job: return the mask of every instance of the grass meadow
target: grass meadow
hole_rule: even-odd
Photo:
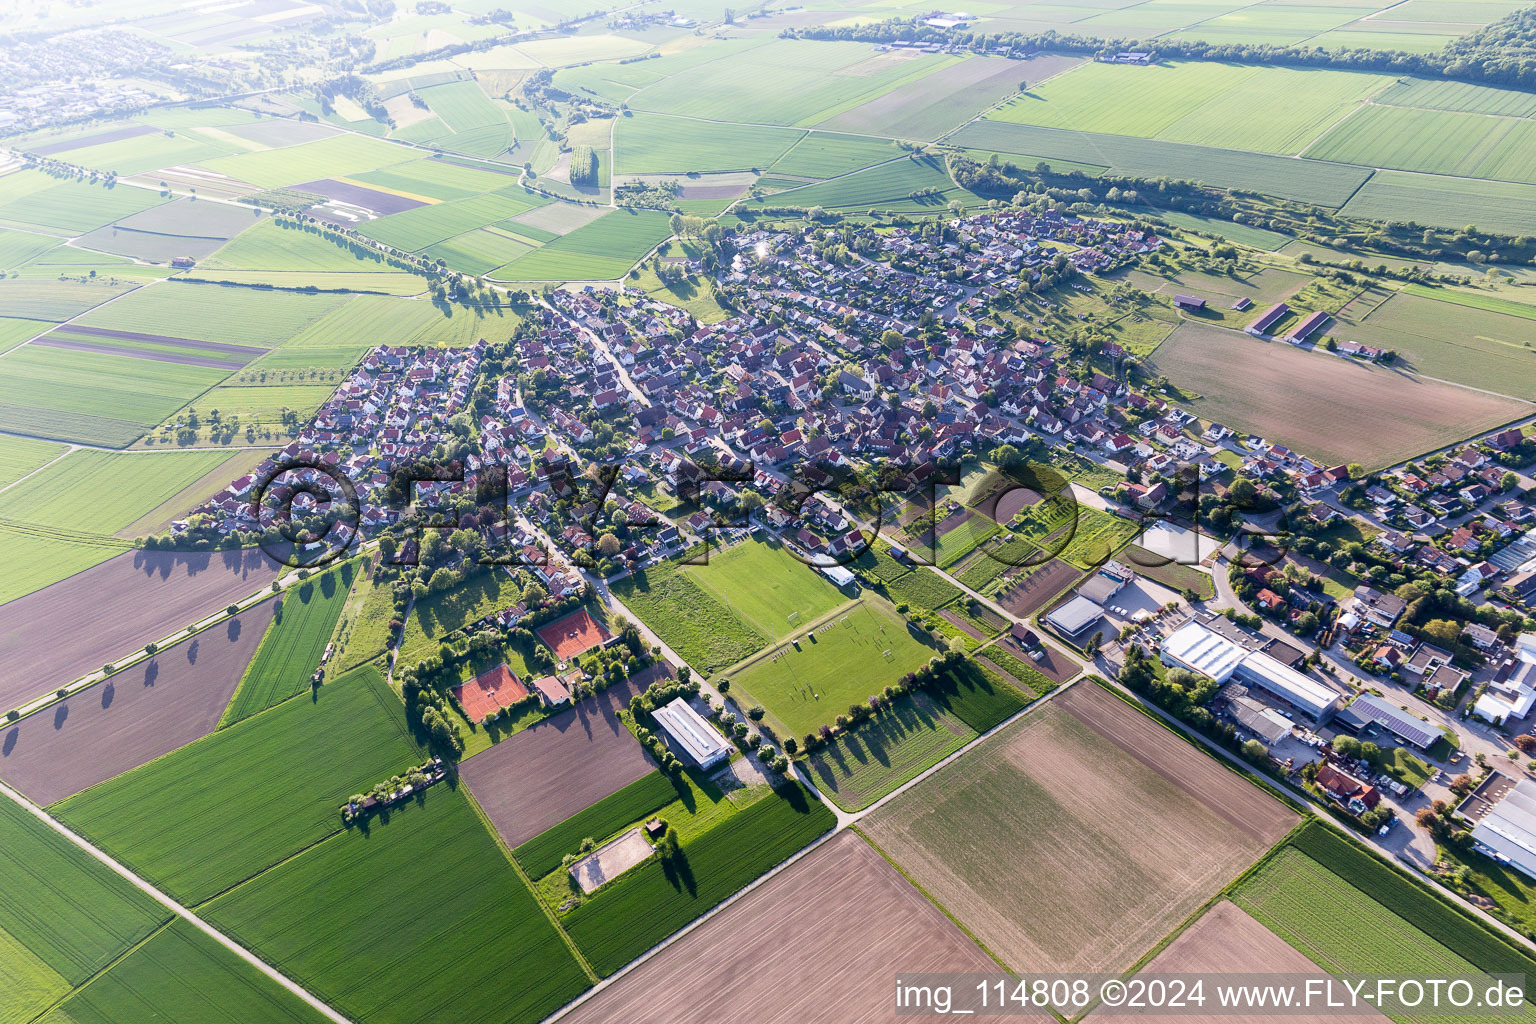
[[[802,736],[848,712],[849,705],[863,701],[926,662],[936,652],[916,638],[905,620],[887,602],[875,595],[866,595],[848,609],[814,630],[814,637],[800,633],[731,672],[732,687],[742,701],[762,704],[781,735]]]
[[[342,828],[337,808],[359,789],[363,790],[420,761],[422,754],[406,730],[403,708],[376,670],[365,667],[326,683],[312,700],[294,700],[236,724],[59,803],[53,810],[76,830],[150,878],[182,902],[197,904],[259,873]]]
[[[707,564],[680,566],[678,571],[716,599],[755,631],[776,641],[792,634],[846,602],[847,597],[816,571],[799,560],[782,545],[749,540],[710,554]],[[790,614],[796,614],[795,622],[787,621]]]
[[[838,737],[804,759],[803,763],[817,789],[846,811],[858,811],[875,802],[969,742],[979,734],[958,717],[938,706],[925,694],[918,692],[898,699],[887,712]]]
[[[630,610],[697,671],[707,675],[740,661],[766,646],[771,640],[750,627],[691,579],[677,562],[667,562],[624,578],[611,586],[612,593]]]

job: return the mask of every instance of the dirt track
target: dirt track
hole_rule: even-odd
[[[40,805],[50,804],[178,748],[214,730],[245,669],[270,624],[277,602],[269,600],[107,679],[0,732],[0,777]]]
[[[893,982],[898,973],[996,971],[998,966],[867,844],[845,831],[561,1019],[561,1024],[714,1024],[747,1020],[759,1024],[801,1024],[808,1021],[871,1024],[911,1019],[893,1012]],[[1010,1019],[1045,1022],[1053,1019],[1044,1014],[1017,1016]]]
[[[96,669],[152,640],[156,641],[268,585],[284,568],[260,551],[193,553],[153,552],[134,549],[36,592],[0,606],[0,709],[16,706]]]

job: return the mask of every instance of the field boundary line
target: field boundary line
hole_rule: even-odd
[[[58,455],[20,477],[0,487],[0,493],[14,487],[51,466],[76,450],[74,445],[69,442],[64,442],[65,450]]]
[[[175,916],[186,920],[222,946],[255,968],[335,1024],[353,1024],[350,1020],[249,950],[204,921],[191,910],[181,904],[67,827],[21,794],[0,781],[0,794],[12,801],[74,845],[163,906]]]

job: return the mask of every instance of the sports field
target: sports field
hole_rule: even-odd
[[[755,631],[776,641],[791,635],[847,601],[847,597],[820,574],[792,554],[783,544],[748,540],[709,554],[707,564],[680,566],[678,572],[712,596]]]
[[[762,703],[781,735],[803,736],[847,713],[850,704],[862,702],[908,672],[914,671],[937,652],[915,638],[911,628],[890,603],[876,595],[867,594],[812,631],[803,630],[731,671],[732,688],[748,703]]]
[[[1355,460],[1373,468],[1388,465],[1527,415],[1525,404],[1412,376],[1384,367],[1370,367],[1317,352],[1305,352],[1285,344],[1261,342],[1245,334],[1186,322],[1158,349],[1153,361],[1159,371],[1200,397],[1189,406],[1198,415],[1280,442],[1328,464]],[[1241,375],[1231,374],[1233,364],[1245,367]]]
[[[64,821],[186,903],[199,903],[245,880],[342,828],[337,808],[351,795],[422,761],[422,753],[407,733],[402,705],[374,669],[367,666],[327,683],[312,700],[290,701],[63,802],[54,810]]]
[[[277,599],[280,603],[274,612],[272,624],[263,639],[221,721],[221,728],[266,709],[310,688],[310,677],[318,668],[350,589],[357,568],[355,563],[348,563],[301,583]]]
[[[1129,966],[1186,916],[1240,872],[1294,823],[1296,816],[1281,804],[1097,685],[1081,683],[879,809],[864,823],[870,837],[902,869],[1006,963],[1014,969],[1116,971]]]
[[[553,652],[558,661],[565,662],[589,650],[607,644],[614,636],[604,624],[597,620],[585,606],[571,613],[549,623],[537,630],[537,635]]]
[[[483,1019],[493,1007],[496,1020],[525,1024],[540,1020],[588,986],[585,975],[466,799],[445,784],[426,791],[421,802],[403,805],[365,829],[353,828],[278,866],[204,908],[208,919],[353,1019],[393,1024],[415,1024],[428,1019]]]

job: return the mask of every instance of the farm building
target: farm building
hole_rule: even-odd
[[[1272,748],[1291,736],[1292,723],[1273,709],[1251,698],[1244,696],[1232,700],[1229,705],[1232,716],[1240,725],[1251,733],[1268,747]]]
[[[1247,333],[1257,337],[1264,336],[1271,327],[1290,312],[1290,308],[1286,302],[1276,302],[1263,313],[1246,329]]]
[[[1472,836],[1476,849],[1499,862],[1513,866],[1529,877],[1536,878],[1536,781],[1521,779],[1510,786],[1508,778],[1494,772],[1458,808],[1458,813],[1474,821]]]
[[[654,712],[654,718],[675,744],[679,747],[701,768],[709,768],[728,760],[732,747],[683,697],[679,697]]]
[[[1420,749],[1426,749],[1440,737],[1440,732],[1427,723],[1373,695],[1366,694],[1359,697],[1346,709],[1355,720],[1374,723],[1404,742]]]
[[[1084,633],[1103,616],[1104,608],[1090,599],[1079,595],[1059,606],[1045,616],[1045,621],[1068,638],[1075,638]]]
[[[1177,294],[1174,298],[1175,305],[1183,309],[1191,311],[1199,311],[1204,309],[1206,305],[1206,301],[1201,297],[1185,294]]]
[[[1285,703],[1320,723],[1328,721],[1338,708],[1341,696],[1324,684],[1301,673],[1262,651],[1251,651],[1198,622],[1190,622],[1167,637],[1161,646],[1161,659],[1165,665],[1185,668],[1223,684],[1234,679]]]
[[[1310,314],[1297,326],[1285,340],[1293,344],[1299,345],[1303,343],[1330,321],[1332,318],[1330,314],[1324,311],[1318,311]]]

